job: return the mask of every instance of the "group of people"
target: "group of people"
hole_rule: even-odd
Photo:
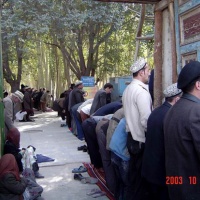
[[[25,150],[24,148],[20,149],[19,147],[20,141],[20,134],[17,128],[13,128],[8,131],[6,137],[6,141],[4,145],[4,154],[0,160],[0,199],[5,200],[12,200],[10,199],[17,200],[21,199],[28,200],[42,200],[41,195],[44,189],[37,183],[35,178],[45,178],[39,172],[39,168],[35,154],[35,148],[32,146],[28,146]]]
[[[140,58],[131,66],[130,70],[133,75],[133,80],[126,88],[122,97],[122,101],[108,102],[105,100],[103,105],[95,107],[95,105],[100,105],[100,97],[103,91],[106,95],[106,89],[108,85],[109,94],[112,90],[109,84],[105,84],[103,89],[95,94],[94,99],[84,100],[82,89],[82,83],[76,84],[75,89],[72,89],[70,93],[74,97],[75,94],[80,97],[78,102],[73,99],[70,105],[73,105],[69,111],[76,122],[77,135],[82,135],[87,143],[87,150],[89,154],[91,162],[95,168],[104,170],[107,185],[111,192],[113,192],[116,199],[141,200],[153,200],[200,199],[200,194],[198,190],[199,184],[199,143],[198,130],[199,126],[200,80],[200,63],[197,61],[192,61],[184,66],[178,77],[177,83],[168,86],[163,92],[164,102],[160,107],[154,109],[148,85],[151,72],[149,67],[144,58]]]
[[[22,110],[26,111],[28,116],[34,113],[33,109],[35,109],[39,111],[45,112],[47,111],[47,107],[50,107],[50,101],[52,97],[53,96],[49,93],[51,92],[45,88],[40,88],[39,90],[32,88],[28,86],[24,86],[22,83],[21,88],[21,90],[20,90],[24,95],[23,101],[22,104]]]
[[[23,199],[28,200],[33,199],[37,200],[42,199],[41,194],[43,192],[43,188],[36,182],[35,178],[45,178],[39,172],[39,168],[35,152],[36,148],[30,145],[25,148],[20,148],[20,134],[19,130],[15,127],[14,123],[15,117],[17,110],[26,111],[26,117],[20,121],[34,121],[30,117],[30,115],[33,115],[32,99],[32,95],[31,88],[27,86],[28,87],[23,87],[23,92],[21,89],[21,92],[18,90],[10,95],[6,92],[4,92],[3,104],[4,104],[5,139],[5,143],[3,147],[3,154],[4,154],[0,160],[0,199],[4,200],[13,199]]]
[[[69,129],[81,140],[83,140],[84,136],[83,131],[81,126],[82,122],[83,121],[88,118],[94,113],[101,107],[111,102],[111,95],[110,95],[113,88],[113,85],[109,83],[106,83],[103,88],[98,91],[95,96],[94,99],[86,99],[85,97],[86,93],[83,89],[83,82],[78,80],[75,84],[71,84],[70,88],[66,91],[61,94],[59,99],[55,100],[53,104],[53,110],[58,111],[58,113],[61,117],[62,118],[62,122],[66,122],[66,125],[67,123]]]
[[[59,104],[61,117],[67,122],[69,128],[76,133],[79,139],[84,139],[87,145],[87,149],[91,162],[95,168],[104,171],[107,185],[110,190],[114,195],[116,200],[175,200],[179,199],[184,200],[199,200],[200,196],[199,187],[200,183],[199,160],[200,139],[199,135],[200,103],[200,62],[196,61],[192,61],[185,65],[181,71],[178,77],[177,83],[170,85],[163,91],[164,101],[160,107],[154,109],[151,96],[149,92],[149,86],[150,68],[144,58],[139,58],[130,68],[133,78],[130,84],[126,87],[121,100],[112,102],[110,97],[113,87],[111,83],[106,83],[103,88],[96,93],[93,99],[84,99],[83,83],[79,81],[72,85],[69,90],[64,92],[60,98],[63,101]],[[14,179],[19,185],[18,196],[22,195],[27,185],[26,181],[19,176],[19,171],[24,171],[25,169],[22,158],[26,150],[19,149],[19,132],[12,126],[8,126],[8,132],[6,135],[5,151],[8,158],[14,160],[12,165],[4,161],[4,155],[0,161],[0,192],[9,190],[4,181]],[[23,94],[17,91],[10,97],[12,104],[23,100]],[[38,172],[39,168],[37,162],[33,162],[28,166],[33,172]],[[9,150],[11,145],[15,147],[16,154]],[[7,170],[8,164],[13,170]],[[34,147],[30,146],[29,148],[34,152]],[[5,122],[9,116],[5,114]],[[13,112],[13,106],[8,109]],[[9,120],[14,120],[11,115]]]

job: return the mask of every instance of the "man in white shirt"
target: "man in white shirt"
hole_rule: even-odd
[[[149,92],[148,85],[149,78],[150,74],[150,69],[144,58],[140,58],[131,66],[130,70],[133,74],[133,78],[132,82],[128,85],[123,94],[122,100],[126,122],[126,130],[128,133],[127,145],[130,155],[129,178],[129,184],[127,192],[127,196],[126,199],[131,200],[140,200],[145,199],[145,185],[143,180],[141,176],[141,170],[142,158],[144,149],[145,137],[145,133],[147,129],[147,121],[150,114],[152,110],[152,100]]]

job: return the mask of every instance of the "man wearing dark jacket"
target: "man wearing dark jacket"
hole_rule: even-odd
[[[75,84],[74,89],[70,92],[69,97],[68,110],[70,111],[73,106],[79,103],[84,102],[84,96],[83,98],[84,93],[82,89],[83,89],[83,82],[81,81],[77,81]]]
[[[107,104],[107,98],[108,94],[110,94],[113,88],[113,85],[109,83],[106,83],[103,88],[104,89],[101,89],[95,94],[93,102],[91,107],[90,114],[92,114],[98,110],[98,109]]]
[[[176,83],[169,86],[165,89],[163,93],[165,97],[165,102],[159,107],[154,110],[150,115],[148,119],[147,126],[147,130],[145,146],[143,158],[142,171],[142,176],[147,180],[149,188],[150,194],[149,199],[160,200],[169,200],[168,193],[166,185],[165,160],[164,141],[164,133],[163,128],[164,118],[166,114],[169,110],[180,98],[182,91],[177,88],[177,83]]]
[[[184,92],[181,98],[169,111],[166,115],[164,123],[165,154],[166,168],[166,184],[168,188],[170,200],[178,200],[176,199],[185,200],[199,200],[200,198],[200,153],[200,62],[196,61],[192,61],[185,65],[181,71],[178,78],[178,86],[176,86]]]

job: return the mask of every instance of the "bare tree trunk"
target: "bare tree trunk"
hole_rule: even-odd
[[[138,26],[137,35],[136,37],[140,37],[142,34],[142,28],[144,23],[145,15],[145,11],[146,7],[143,3],[142,6],[141,12],[140,19]],[[138,56],[140,41],[141,40],[136,40],[136,48],[135,53],[134,60],[135,62]]]
[[[42,58],[42,51],[41,42],[39,40],[35,40],[37,41],[37,46],[36,44],[37,48],[38,62],[37,66],[38,64],[38,88],[41,87],[45,87],[44,82],[44,75],[43,71]]]
[[[70,67],[69,69],[67,61],[64,57],[63,55],[64,70],[64,78],[66,79],[66,83],[68,87],[69,88],[71,84],[70,73]]]
[[[18,69],[17,76],[14,74],[10,68],[9,61],[9,45],[7,40],[5,38],[2,44],[3,50],[4,48],[3,61],[3,67],[4,77],[7,83],[9,83],[11,87],[11,92],[15,92],[15,91],[20,89],[20,84],[22,72],[22,62],[23,58],[22,57],[23,53],[22,51],[23,45],[20,46],[20,43],[17,35],[15,38],[16,52],[18,64]],[[4,33],[4,37],[6,34],[7,33]]]

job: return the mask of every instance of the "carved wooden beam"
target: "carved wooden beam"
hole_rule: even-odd
[[[162,0],[94,0],[94,1],[109,2],[115,2],[130,3],[135,3],[148,4],[152,4],[157,3]]]

